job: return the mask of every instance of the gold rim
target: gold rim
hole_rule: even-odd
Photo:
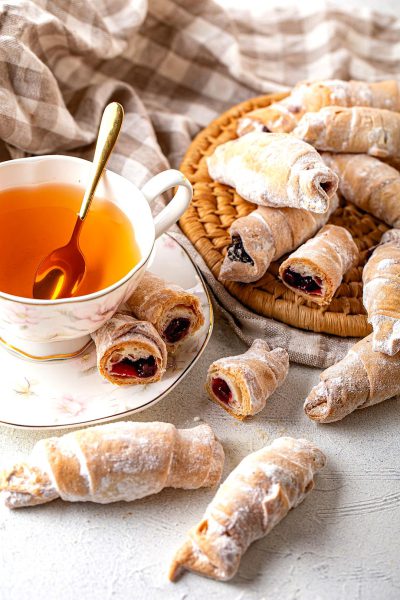
[[[74,352],[70,353],[49,355],[41,356],[37,356],[30,354],[15,346],[7,342],[2,338],[0,336],[0,343],[7,349],[22,356],[22,357],[30,359],[34,361],[47,361],[64,360],[75,357],[79,355],[87,349],[94,341],[90,340],[80,349]]]

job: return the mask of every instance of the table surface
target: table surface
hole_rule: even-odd
[[[192,427],[200,420],[210,424],[223,444],[226,454],[224,477],[250,452],[260,448],[281,435],[302,436],[314,441],[328,455],[327,467],[317,478],[315,490],[265,538],[253,544],[244,557],[237,576],[230,582],[220,583],[187,573],[176,585],[168,582],[167,571],[173,554],[184,538],[186,531],[200,519],[214,492],[210,490],[188,491],[166,489],[158,495],[135,502],[106,505],[64,503],[60,500],[35,508],[12,511],[0,508],[0,600],[40,599],[45,589],[50,598],[59,600],[116,599],[135,598],[154,600],[212,599],[353,600],[397,600],[400,596],[399,550],[400,528],[399,454],[400,400],[391,400],[366,410],[355,412],[341,423],[317,426],[304,416],[302,406],[308,391],[318,378],[318,370],[292,364],[286,382],[271,398],[263,412],[247,423],[238,422],[208,400],[202,388],[208,366],[214,360],[228,353],[237,354],[245,347],[219,317],[212,340],[202,357],[183,382],[156,406],[136,416],[139,421],[169,421],[180,427]],[[0,461],[23,456],[43,434],[0,427]]]
[[[121,599],[261,600],[398,600],[400,593],[399,548],[400,531],[399,446],[400,400],[392,400],[352,415],[337,424],[316,426],[303,415],[302,403],[310,388],[318,379],[318,370],[292,364],[286,382],[270,399],[265,410],[249,422],[239,424],[206,398],[202,386],[209,363],[221,356],[243,352],[244,347],[224,322],[218,320],[208,349],[185,380],[166,398],[156,406],[134,417],[141,421],[169,421],[180,427],[192,427],[200,420],[210,424],[224,445],[226,456],[224,478],[248,452],[256,450],[281,435],[304,436],[316,442],[328,457],[327,467],[317,478],[315,490],[265,538],[253,544],[244,557],[237,575],[231,582],[219,583],[188,573],[176,584],[167,582],[167,572],[172,555],[184,538],[186,531],[200,519],[214,492],[209,490],[189,491],[165,490],[158,495],[130,504],[101,505],[64,503],[59,500],[41,507],[16,511],[0,508],[0,600],[42,599],[44,592],[49,598],[58,600]],[[27,453],[42,435],[0,427],[0,464]],[[351,4],[399,14],[398,0],[352,0]],[[280,4],[291,4],[286,0],[279,0]],[[219,0],[228,4],[233,0]]]

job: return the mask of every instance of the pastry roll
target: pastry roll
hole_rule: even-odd
[[[216,181],[233,186],[244,199],[262,206],[303,208],[318,213],[324,213],[328,210],[329,200],[334,194],[338,186],[338,177],[324,163],[314,148],[287,134],[266,134],[255,132],[238,139],[232,140],[218,146],[212,155],[207,158],[208,171],[211,177]]]
[[[392,356],[400,351],[400,229],[393,229],[388,231],[383,235],[380,243],[369,259],[363,270],[363,302],[368,314],[368,320],[373,329],[373,351],[381,352]]]
[[[271,445],[249,455],[234,469],[218,490],[214,498],[208,506],[201,522],[190,531],[187,539],[175,555],[170,571],[170,579],[175,581],[185,569],[219,580],[230,580],[238,570],[240,559],[252,542],[266,535],[286,516],[290,509],[301,503],[314,486],[314,475],[325,466],[325,455],[314,445],[306,440],[283,437],[275,440]]]
[[[358,249],[350,233],[342,227],[333,225],[326,225],[312,238],[290,255],[281,265],[279,271],[280,278],[286,286],[297,294],[320,305],[326,305],[330,303],[343,278],[344,273],[358,262],[359,256]]]
[[[356,206],[369,213],[393,227],[400,227],[400,173],[394,168],[369,155],[363,154],[338,154],[322,153],[323,161],[339,176],[339,189],[342,195]]]
[[[127,302],[128,309],[138,318],[152,323],[166,344],[168,351],[173,352],[183,341],[197,332],[204,323],[204,318],[199,298],[194,294],[172,284],[168,284],[162,279],[147,271],[136,289]]]
[[[323,423],[327,423],[340,420],[355,410],[368,407],[393,397],[400,393],[400,353],[392,356],[373,351],[372,334],[354,345],[341,361],[322,372],[320,376],[321,382],[313,388],[305,401],[304,408],[306,414],[310,419]]]
[[[239,137],[255,131],[266,133],[266,132],[281,133],[290,133],[297,125],[298,121],[304,112],[298,113],[298,107],[293,103],[294,95],[293,93],[279,101],[271,104],[263,108],[256,109],[245,114],[238,120],[237,133]]]
[[[260,207],[252,213],[233,222],[230,229],[231,243],[228,247],[219,275],[220,279],[249,283],[259,280],[266,272],[271,262],[276,260],[295,249],[312,236],[325,224],[338,205],[338,198],[336,194],[330,202],[328,211],[320,215],[306,210],[288,208],[273,209],[268,207]]]
[[[360,81],[327,80],[312,82],[301,82],[294,87],[290,95],[282,100],[264,108],[258,109],[246,114],[238,123],[238,135],[242,135],[251,131],[291,132],[296,126],[300,118],[307,112],[316,112],[327,106],[342,106],[346,107],[359,106],[382,108],[394,111],[400,111],[400,87],[398,81],[392,80],[371,83]]]
[[[118,312],[99,329],[91,334],[96,346],[98,371],[101,375],[112,383],[119,385],[144,384],[155,382],[160,380],[166,369],[167,361],[167,353],[165,344],[152,324],[145,321],[140,321],[128,314]]]
[[[363,153],[378,157],[400,157],[400,114],[389,110],[375,108],[357,107],[350,108],[332,107],[326,107],[315,113],[308,113],[304,115],[293,132],[295,136],[321,150],[340,153]]]
[[[228,413],[239,419],[243,419],[248,416],[257,414],[265,407],[266,401],[271,395],[283,382],[288,374],[289,364],[289,359],[287,351],[281,348],[276,348],[271,351],[267,343],[260,339],[256,339],[252,344],[249,350],[242,355],[222,358],[211,364],[207,375],[206,388],[210,399],[222,406]]]
[[[0,472],[0,495],[8,508],[28,507],[49,502],[59,497],[70,502],[89,501],[103,504],[120,501],[132,501],[159,492],[166,487],[189,489],[214,486],[220,481],[224,460],[223,448],[208,425],[203,424],[191,429],[181,430],[168,423],[117,422],[69,433],[61,437],[54,437],[38,441],[28,459]]]

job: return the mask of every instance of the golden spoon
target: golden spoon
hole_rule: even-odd
[[[37,299],[53,299],[70,297],[76,292],[84,276],[86,269],[85,260],[79,245],[79,236],[98,184],[118,137],[124,116],[123,108],[118,102],[112,102],[105,108],[100,125],[89,181],[73,231],[72,235],[68,244],[53,251],[45,258],[41,262],[36,272],[33,287],[33,297]]]

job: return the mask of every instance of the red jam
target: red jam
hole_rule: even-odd
[[[292,287],[300,290],[311,295],[322,295],[322,281],[319,277],[303,276],[297,272],[289,268],[284,271],[283,279],[286,283]]]
[[[212,390],[215,396],[223,403],[228,404],[232,401],[232,393],[228,384],[223,379],[219,378],[213,378],[211,384]]]
[[[146,358],[141,358],[137,360],[133,360],[129,358],[125,358],[120,362],[113,364],[111,372],[112,375],[116,375],[120,377],[132,378],[134,377],[142,379],[143,378],[148,378],[154,376],[157,370],[156,360],[152,355]]]
[[[190,319],[182,317],[178,318],[172,319],[164,331],[164,337],[168,343],[175,343],[182,340],[188,332],[190,327]]]

